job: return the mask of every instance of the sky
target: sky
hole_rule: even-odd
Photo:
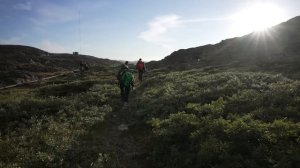
[[[225,39],[242,36],[255,31],[259,31],[287,20],[300,15],[300,0],[0,0],[0,44],[12,44],[32,46],[53,53],[71,53],[76,51],[82,54],[115,60],[126,60],[133,61],[141,58],[146,61],[155,60],[160,60],[177,50],[182,49],[217,43]]]

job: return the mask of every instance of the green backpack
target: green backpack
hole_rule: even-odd
[[[132,83],[133,77],[131,73],[132,72],[130,72],[126,70],[125,70],[122,75],[122,76],[121,80],[124,85],[124,86],[129,87]]]

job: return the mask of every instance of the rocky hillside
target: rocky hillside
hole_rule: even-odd
[[[82,55],[62,54],[49,53],[45,51],[35,48],[27,46],[13,45],[0,45],[0,85],[4,85],[13,84],[21,82],[25,80],[31,80],[40,77],[44,75],[50,75],[57,72],[73,70],[78,68],[80,63],[81,62],[85,63],[91,67],[95,66],[102,67],[106,67],[120,64],[119,62],[106,59],[102,59],[91,56]]]
[[[221,67],[230,68],[244,68],[252,70],[267,70],[284,72],[288,73],[300,71],[300,16],[296,17],[262,32],[254,32],[245,36],[224,40],[217,44],[213,45],[207,45],[194,48],[182,49],[174,52],[160,61],[148,63],[148,67],[154,68],[165,67],[169,69],[175,69],[180,70],[184,69],[201,68]]]

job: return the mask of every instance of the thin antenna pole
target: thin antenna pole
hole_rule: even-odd
[[[80,21],[81,14],[79,9],[78,11],[78,29],[79,43],[79,51],[80,55],[82,52],[82,48],[81,44],[82,40],[81,33],[81,19]]]

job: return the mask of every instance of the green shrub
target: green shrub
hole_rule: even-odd
[[[77,81],[75,82],[59,84],[47,85],[42,87],[38,89],[38,95],[43,96],[68,96],[77,94],[83,92],[87,91],[88,89],[94,85],[95,81]]]
[[[56,84],[50,85],[45,85],[37,89],[29,89],[22,98],[14,99],[13,97],[17,95],[17,92],[6,92],[6,100],[0,103],[1,134],[0,143],[0,166],[9,167],[61,167],[66,164],[67,153],[72,150],[81,150],[79,149],[73,149],[78,142],[80,137],[85,135],[91,127],[98,123],[103,122],[105,115],[112,112],[110,96],[116,96],[117,87],[107,84],[94,84],[98,81],[79,81],[77,82]]]
[[[149,150],[152,167],[254,167],[296,167],[299,163],[299,147],[298,147],[300,131],[299,127],[300,93],[299,81],[294,81],[279,75],[272,75],[263,73],[231,72],[225,72],[210,74],[194,71],[174,72],[167,74],[161,74],[157,77],[153,76],[148,83],[142,86],[137,94],[139,101],[138,111],[143,111],[144,117],[148,118],[152,130]]]

